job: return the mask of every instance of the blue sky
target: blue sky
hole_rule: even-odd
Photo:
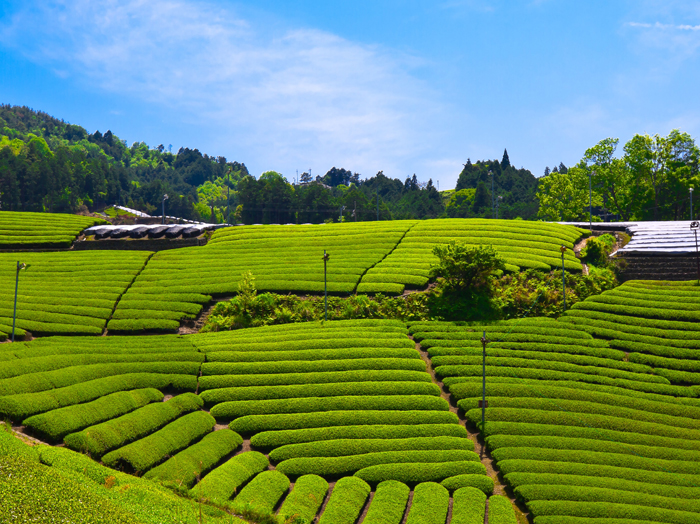
[[[246,163],[252,174],[275,169],[291,180],[298,170],[322,174],[335,165],[372,177],[379,170],[400,180],[415,173],[420,180],[439,180],[441,190],[453,187],[465,160],[500,158],[506,146],[512,163],[540,176],[546,166],[576,163],[588,148],[607,136],[620,138],[622,145],[636,133],[664,134],[677,127],[696,137],[700,134],[699,81],[700,3],[691,1],[455,0],[358,0],[350,2],[260,0],[256,2],[181,0],[89,0],[51,1],[11,0],[0,3],[0,102],[32,107],[92,130],[111,131],[127,141],[190,147]]]

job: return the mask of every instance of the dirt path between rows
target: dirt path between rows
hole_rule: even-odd
[[[513,505],[516,515],[519,524],[532,523],[532,519],[527,510],[527,508],[517,502],[511,489],[505,484],[504,480],[482,438],[477,428],[466,420],[447,389],[442,382],[436,375],[431,363],[428,353],[421,346],[417,341],[414,346],[427,366],[427,370],[431,376],[433,383],[440,387],[441,397],[448,402],[450,411],[456,414],[459,418],[460,425],[464,426],[467,431],[468,437],[474,442],[475,450],[479,455],[482,463],[485,466],[487,474],[494,482],[494,495],[502,495],[508,497]],[[488,500],[485,515],[485,524],[488,524]],[[413,340],[413,336],[408,337]]]

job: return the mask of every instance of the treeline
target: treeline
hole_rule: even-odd
[[[0,207],[5,210],[65,212],[95,211],[118,203],[151,214],[160,214],[163,195],[167,194],[166,213],[184,218],[221,223],[318,223],[326,221],[421,219],[443,217],[491,217],[497,205],[499,217],[533,219],[538,211],[534,196],[537,180],[528,170],[512,168],[506,151],[501,161],[468,161],[459,177],[456,190],[438,192],[432,180],[420,181],[415,174],[403,180],[387,177],[381,171],[368,179],[342,168],[333,167],[324,175],[313,178],[307,172],[291,183],[281,174],[269,171],[256,178],[250,175],[245,164],[203,154],[195,149],[182,148],[175,154],[162,144],[152,148],[140,141],[129,146],[110,131],[89,133],[83,128],[26,107],[0,105]]]
[[[245,165],[201,154],[198,150],[182,149],[174,155],[162,145],[152,149],[142,142],[136,142],[130,147],[109,131],[103,134],[98,131],[90,134],[84,128],[61,121],[45,113],[18,106],[0,105],[0,204],[3,210],[72,212],[101,209],[108,205],[121,204],[150,213],[159,213],[163,194],[168,194],[167,214],[197,220],[198,186],[222,177],[229,171],[240,177],[248,174]]]
[[[567,169],[548,172],[540,180],[536,196],[539,202],[538,216],[544,220],[563,221],[588,220],[591,206],[594,221],[671,220],[691,219],[692,190],[699,188],[700,178],[699,166],[700,152],[691,135],[674,129],[666,136],[636,135],[622,147],[622,155],[616,156],[619,138],[606,138],[587,150],[578,164]],[[693,218],[698,215],[693,211]]]

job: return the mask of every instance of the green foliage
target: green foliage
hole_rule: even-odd
[[[464,292],[472,292],[489,289],[491,275],[496,271],[505,271],[505,261],[497,255],[492,246],[471,247],[467,244],[451,241],[446,245],[433,247],[433,254],[440,260],[432,269],[431,274],[445,279],[447,286],[453,290],[458,290]]]
[[[459,490],[466,487],[476,488],[486,495],[490,495],[493,493],[494,483],[493,479],[484,475],[465,474],[461,475],[458,475],[444,479],[441,484],[451,492]]]
[[[449,477],[465,474],[486,474],[486,469],[479,461],[458,461],[456,462],[414,463],[404,463],[382,464],[367,467],[355,473],[355,475],[372,484],[378,483],[387,480],[395,480],[412,485],[423,482],[439,482]]]
[[[453,497],[453,502],[451,524],[483,524],[485,517],[485,510],[486,496],[483,491],[474,487],[461,487],[454,492]],[[447,482],[451,479],[447,479],[443,483]]]
[[[404,484],[398,481],[388,480],[378,484],[373,498],[364,520],[364,524],[401,524],[404,515],[410,492],[410,488]]]
[[[370,492],[370,487],[367,483],[360,479],[355,477],[343,477],[336,483],[330,498],[320,519],[318,524],[353,524],[357,519],[361,511]]]
[[[186,448],[214,429],[216,422],[212,416],[202,411],[196,411],[175,420],[159,430],[137,441],[106,454],[102,458],[103,464],[116,468],[123,468],[136,472],[144,472],[161,462],[169,456]]]
[[[94,457],[100,457],[109,451],[118,448],[152,433],[182,415],[200,409],[203,405],[202,399],[193,393],[186,393],[177,396],[164,403],[150,404],[128,414],[88,428],[78,433],[68,435],[64,440],[69,448],[87,453]]]
[[[278,513],[279,517],[286,520],[295,519],[293,522],[313,522],[313,521],[325,498],[329,485],[327,481],[317,475],[310,474],[299,477],[295,482],[293,490],[289,496],[287,496]]]
[[[514,510],[511,501],[506,497],[502,495],[494,495],[489,498],[489,524],[517,524]]]
[[[278,471],[264,471],[260,473],[238,493],[233,502],[236,507],[241,507],[250,506],[257,509],[272,511],[275,507],[283,495],[288,491],[290,484],[289,479],[283,474]]]
[[[242,444],[242,438],[234,432],[225,429],[219,431],[215,431],[207,435],[200,441],[175,455],[162,464],[150,470],[143,477],[158,480],[178,487],[183,486],[189,488],[203,475]]]
[[[222,502],[231,498],[237,491],[239,487],[243,485],[259,473],[267,468],[269,464],[268,460],[263,454],[256,451],[246,451],[235,456],[209,473],[191,490],[191,494],[202,499],[218,502]]]
[[[450,494],[444,487],[439,484],[431,482],[425,482],[417,485],[414,490],[414,494],[411,506],[406,522],[408,524],[443,524],[446,520],[449,507]]]

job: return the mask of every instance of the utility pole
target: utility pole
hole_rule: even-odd
[[[168,199],[168,195],[166,194],[164,194],[162,202],[162,224],[165,224],[164,203]]]
[[[566,297],[565,276],[564,255],[567,250],[567,248],[563,245],[561,245],[560,249],[562,256],[562,276],[563,296],[563,300],[564,310],[565,312],[567,308],[566,303]]]
[[[491,177],[492,183],[492,189],[491,193],[492,197],[492,210],[493,218],[495,218],[495,202],[494,183],[495,177],[492,171],[490,169],[488,172],[488,176]]]
[[[592,230],[592,177],[595,173],[595,171],[591,173],[589,173],[589,230]]]
[[[698,247],[697,233],[697,229],[700,228],[700,222],[696,221],[692,221],[690,225],[691,230],[693,231],[695,236],[696,250],[696,255],[697,275],[698,285],[700,285],[700,253]]]
[[[18,282],[19,274],[20,270],[24,269],[28,266],[24,263],[17,261],[16,272],[16,281],[14,302],[13,319],[12,332],[11,341],[14,342],[15,340],[16,311],[17,304],[18,286]]]
[[[327,320],[327,262],[329,259],[329,254],[324,250],[323,260],[324,262],[324,309],[325,313],[324,316],[326,322]]]
[[[692,222],[693,218],[693,202],[692,197],[694,189],[691,187],[689,188],[690,198],[690,219]]]

